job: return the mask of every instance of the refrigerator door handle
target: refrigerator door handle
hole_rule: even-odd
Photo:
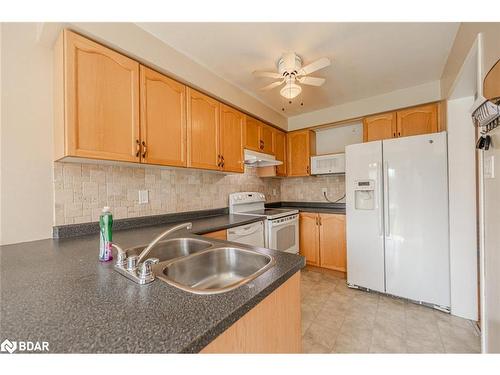
[[[378,184],[377,188],[378,192],[378,198],[377,196],[378,201],[377,203],[379,211],[379,218],[378,223],[379,235],[383,237],[383,209],[384,211],[383,202],[383,193],[382,189],[383,181],[383,176],[381,163],[376,162],[377,168],[377,174]]]
[[[384,163],[384,209],[386,210],[385,217],[385,236],[390,238],[391,234],[390,227],[389,200],[389,170],[388,172],[389,166],[387,161],[385,162]]]

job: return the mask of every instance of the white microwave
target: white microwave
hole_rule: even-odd
[[[311,157],[311,175],[332,174],[345,174],[345,153],[338,153],[336,154],[332,154],[316,156]]]

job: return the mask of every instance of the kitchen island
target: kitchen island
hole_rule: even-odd
[[[207,295],[194,294],[180,290],[159,280],[147,285],[135,284],[113,270],[113,262],[101,263],[97,259],[99,237],[94,234],[73,238],[43,240],[0,247],[1,314],[0,329],[2,339],[49,342],[49,351],[57,353],[183,353],[212,352],[300,352],[300,307],[299,272],[305,262],[301,256],[259,248],[253,250],[274,256],[276,262],[274,266],[250,282],[226,293]],[[113,239],[124,248],[147,243],[172,224],[117,231]],[[205,233],[232,225],[240,225],[251,218],[237,215],[225,215],[233,217],[212,217],[214,226],[210,227],[208,218],[193,221],[192,233]],[[276,332],[270,332],[270,328],[289,332],[286,341],[288,347],[261,345],[255,341],[265,342],[276,336]],[[276,321],[278,314],[285,314],[293,326],[284,326]],[[248,345],[241,345],[242,334],[250,341]],[[266,330],[270,336],[257,339],[254,334],[266,335]]]

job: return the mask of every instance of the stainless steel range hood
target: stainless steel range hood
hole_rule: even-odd
[[[275,156],[263,153],[253,151],[244,149],[244,159],[245,164],[252,167],[262,167],[275,166],[283,164],[283,162],[276,160]]]

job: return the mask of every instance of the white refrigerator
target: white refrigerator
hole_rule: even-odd
[[[450,308],[450,290],[448,214],[447,148],[446,132],[384,140],[346,146],[346,188],[347,280],[350,286],[357,286],[425,303],[446,310]]]

